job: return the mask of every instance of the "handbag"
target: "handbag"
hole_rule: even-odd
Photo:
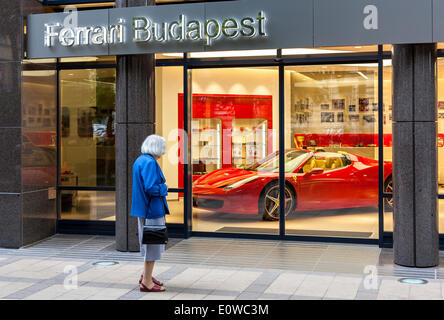
[[[150,225],[148,226],[144,226],[143,229],[142,244],[167,244],[168,242],[168,234],[167,229],[165,225]],[[150,195],[148,203],[148,208],[151,201],[151,197]]]
[[[143,231],[142,244],[167,244],[168,242],[168,235],[167,228],[164,226],[143,226]]]

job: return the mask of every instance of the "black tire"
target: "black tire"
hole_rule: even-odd
[[[262,215],[262,219],[266,221],[275,221],[279,220],[279,185],[278,181],[274,181],[266,186],[262,192],[259,201],[259,215]],[[295,193],[290,186],[286,185],[285,190],[287,206],[285,212],[285,217],[296,208],[296,197]]]
[[[393,193],[393,183],[392,176],[389,176],[384,183],[384,193]],[[388,212],[392,212],[393,210],[393,197],[389,198],[384,198],[384,211]]]

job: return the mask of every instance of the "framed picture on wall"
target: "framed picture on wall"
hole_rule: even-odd
[[[356,112],[356,105],[349,105],[349,112]]]
[[[364,121],[368,123],[371,123],[376,122],[376,117],[373,115],[364,115],[363,118]]]
[[[335,117],[333,112],[322,112],[321,115],[321,122],[324,123],[330,123],[334,122],[334,117]]]
[[[338,112],[337,115],[337,122],[344,122],[344,113],[342,112]]]
[[[438,104],[438,109],[440,110],[444,110],[444,101],[439,101]]]
[[[321,104],[321,110],[329,110],[330,109],[330,105],[328,104]]]
[[[362,112],[369,111],[369,99],[367,98],[359,98],[359,111]]]
[[[352,122],[359,122],[359,120],[360,116],[358,115],[349,115],[349,121]]]
[[[64,106],[62,106],[61,119],[61,129],[62,137],[68,137],[70,134],[70,110],[68,107]]]
[[[88,108],[84,107],[85,108],[80,108],[76,111],[78,112],[77,119],[77,133],[79,137],[93,137],[94,127],[93,125],[95,117],[95,112],[97,108],[96,106],[92,106]]]
[[[344,110],[345,108],[345,99],[333,99],[332,101],[333,109],[336,110]]]
[[[372,106],[372,111],[378,111],[378,103],[373,103]]]

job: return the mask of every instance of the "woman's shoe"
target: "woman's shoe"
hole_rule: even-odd
[[[142,283],[140,283],[140,292],[164,292],[165,290],[165,288],[161,288],[161,287],[155,284],[154,285],[150,290],[148,287],[147,287]]]
[[[158,280],[153,277],[152,276],[152,280],[155,284],[159,286],[163,286],[163,283],[162,282]],[[139,280],[139,284],[141,284],[143,280],[143,274],[142,274]]]

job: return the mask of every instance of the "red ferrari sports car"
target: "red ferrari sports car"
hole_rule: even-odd
[[[297,149],[292,149],[285,152],[285,216],[294,211],[331,209],[378,206],[378,161],[364,157],[344,152],[313,152]],[[219,169],[202,176],[193,183],[193,206],[217,212],[245,214],[261,214],[264,220],[279,220],[279,214],[279,153],[275,152],[258,162],[244,169],[232,168]],[[384,192],[392,193],[392,163],[385,161],[384,166]],[[384,205],[388,208],[392,208],[392,199],[385,199]]]

